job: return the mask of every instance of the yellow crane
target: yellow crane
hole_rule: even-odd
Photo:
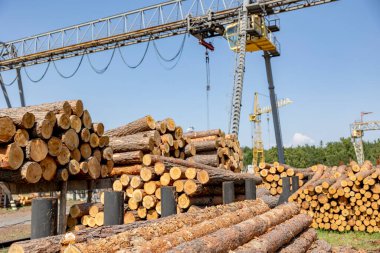
[[[252,139],[253,145],[252,152],[253,156],[252,161],[252,166],[254,167],[258,165],[258,163],[265,163],[264,146],[262,138],[261,123],[261,115],[266,113],[270,113],[272,110],[271,106],[260,107],[258,97],[259,94],[256,91],[254,95],[254,100],[253,113],[249,115],[249,119],[254,125],[254,132],[252,135]],[[284,98],[286,99],[281,99],[277,101],[277,107],[279,108],[293,103],[293,101],[288,98]]]

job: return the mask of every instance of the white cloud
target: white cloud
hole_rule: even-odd
[[[292,144],[290,145],[295,146],[312,145],[315,143],[314,139],[313,139],[310,137],[301,133],[295,133],[293,136],[292,140]]]

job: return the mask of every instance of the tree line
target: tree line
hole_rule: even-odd
[[[318,164],[323,164],[329,166],[333,166],[343,164],[347,164],[352,160],[356,161],[355,151],[350,138],[342,138],[338,141],[330,142],[324,145],[321,141],[320,145],[309,145],[284,148],[285,160],[286,164],[299,168],[303,168]],[[365,158],[366,160],[370,160],[373,164],[379,164],[380,160],[380,138],[372,142],[363,142]],[[265,161],[269,163],[277,161],[277,148],[273,146],[270,150],[265,150]],[[244,165],[246,166],[252,163],[252,151],[251,147],[243,147],[244,155]]]

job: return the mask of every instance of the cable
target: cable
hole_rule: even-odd
[[[184,35],[184,40],[183,40],[180,48],[176,55],[177,55],[177,59],[175,63],[171,66],[169,67],[164,65],[160,60],[160,58],[158,54],[156,54],[156,55],[158,59],[158,61],[162,67],[166,70],[171,70],[175,68],[178,64],[181,58],[182,54],[184,50],[185,40],[186,42],[185,38],[186,38]]]
[[[102,74],[107,70],[111,63],[113,59],[116,49],[116,47],[114,47],[111,57],[109,61],[106,66],[102,69],[98,70],[100,69],[95,68],[95,66],[93,65],[89,56],[89,54],[86,54],[86,56],[92,69],[98,74]]]
[[[46,75],[50,66],[51,61],[49,61],[47,66],[43,74],[40,78],[35,80],[31,78],[26,69],[27,68],[23,68],[26,75],[30,81],[36,83],[42,80]]]
[[[126,66],[132,69],[134,69],[140,66],[144,60],[146,56],[150,45],[151,39],[152,36],[150,36],[147,44],[143,55],[139,62],[136,65],[132,66],[127,63],[120,49],[120,47],[118,47],[119,52],[122,59],[122,60]]]
[[[210,129],[209,120],[210,120],[209,113],[209,94],[211,86],[210,85],[210,72],[209,55],[207,48],[205,52],[206,70],[206,91],[207,109],[207,129]]]
[[[166,62],[170,62],[174,60],[180,55],[181,51],[184,46],[184,45],[186,38],[186,34],[184,34],[182,42],[179,49],[175,55],[171,58],[168,59],[164,57],[163,56],[159,51],[155,42],[154,40],[153,42],[154,48],[156,52],[161,59]]]
[[[61,73],[57,67],[55,63],[55,61],[53,61],[53,64],[55,69],[59,75],[63,78],[67,79],[72,77],[76,74],[80,67],[84,58],[84,56],[86,53],[85,51],[82,55],[78,65],[72,74],[68,75],[67,76]]]
[[[8,87],[13,85],[17,79],[17,74],[16,77],[9,83],[8,84],[3,81],[5,80],[1,78],[1,81],[4,86],[8,86]]]

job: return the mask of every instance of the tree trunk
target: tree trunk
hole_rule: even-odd
[[[123,152],[136,151],[138,150],[146,152],[147,151],[149,152],[153,150],[155,142],[153,138],[151,137],[144,137],[143,138],[141,134],[137,134],[135,135],[131,135],[120,137],[111,137],[110,140],[109,146],[113,149],[115,153]]]
[[[70,129],[64,133],[62,137],[62,140],[63,142],[70,151],[71,151],[79,147],[79,139],[78,135],[75,131],[74,129]]]
[[[140,173],[142,166],[140,165],[134,165],[130,166],[123,166],[113,167],[113,168],[110,174],[112,175],[110,176],[126,174],[133,175],[140,175]]]
[[[50,181],[54,179],[56,174],[57,169],[57,165],[55,161],[51,156],[47,156],[45,159],[40,162],[40,164],[42,171],[42,176],[46,181]]]
[[[219,195],[220,196],[206,196],[190,197],[185,194],[183,194],[178,197],[177,203],[179,207],[185,209],[191,206],[191,205],[204,206],[210,206],[219,205],[223,204],[223,197]],[[245,200],[245,195],[236,195],[235,197],[235,201],[241,201]]]
[[[152,130],[156,129],[155,128],[155,122],[153,118],[149,115],[134,121],[126,125],[110,130],[106,131],[105,134],[106,135],[113,137],[120,137],[137,133]]]
[[[42,171],[41,167],[38,163],[29,161],[30,162],[27,162],[22,165],[20,170],[2,170],[0,174],[0,181],[11,182],[21,182],[32,183],[36,183],[41,179],[42,175]]]
[[[29,141],[26,147],[26,158],[34,161],[39,162],[46,158],[46,157],[48,153],[48,147],[46,143],[41,139],[37,139],[39,138]]]
[[[0,168],[3,169],[15,170],[19,168],[23,164],[24,160],[24,153],[22,149],[15,143],[11,143],[13,144],[10,144],[5,147],[0,147]]]
[[[83,203],[79,204],[72,205],[69,212],[71,217],[74,218],[79,218],[85,215],[87,215],[89,214],[89,210],[93,204],[91,203]]]
[[[16,127],[11,118],[6,116],[0,116],[0,144],[3,143],[7,143],[11,141],[16,132]]]
[[[184,133],[183,136],[185,138],[190,138],[190,139],[194,138],[198,138],[210,136],[214,135],[219,136],[220,136],[222,135],[222,131],[220,129],[216,129],[214,130],[198,131],[194,132]]]
[[[323,240],[316,240],[311,246],[307,252],[308,253],[330,253],[332,252],[332,248],[330,244]]]
[[[31,129],[33,126],[35,122],[35,117],[33,113],[22,111],[14,111],[10,112],[6,109],[0,109],[0,118],[4,117],[8,117],[12,119],[13,123],[18,127],[16,128],[27,129]]]
[[[27,144],[29,140],[29,134],[27,130],[23,129],[19,129],[16,132],[15,136],[14,134],[14,142],[17,143],[18,146],[22,147],[26,147]]]
[[[283,246],[290,242],[294,237],[306,229],[311,225],[312,219],[311,217],[305,214],[299,214],[279,225],[275,227],[270,231],[263,235],[257,238],[252,240],[244,245],[236,249],[235,252],[263,252],[274,253]]]
[[[92,128],[92,119],[90,113],[86,110],[84,110],[82,115],[81,117],[82,123],[85,128],[90,129]]]
[[[113,160],[116,165],[124,165],[141,164],[142,162],[143,156],[143,152],[141,151],[130,151],[132,152],[117,153],[113,154]]]
[[[88,173],[92,179],[96,179],[100,177],[101,166],[100,163],[97,158],[93,157],[91,157],[87,160],[89,168],[89,169]]]
[[[317,234],[315,230],[313,228],[309,228],[298,236],[299,237],[294,238],[292,242],[287,245],[280,250],[279,253],[302,253],[306,252],[317,238]]]
[[[185,160],[187,160],[191,162],[194,162],[203,164],[208,165],[214,167],[218,167],[219,165],[219,159],[218,155],[201,155],[197,154],[197,155],[190,157]]]
[[[300,211],[296,204],[292,203],[290,204],[286,204],[265,212],[255,217],[243,220],[243,221],[221,229],[194,240],[185,242],[172,249],[170,252],[228,252],[235,249],[239,246],[250,241],[254,238],[263,234],[273,227],[289,219]]]

